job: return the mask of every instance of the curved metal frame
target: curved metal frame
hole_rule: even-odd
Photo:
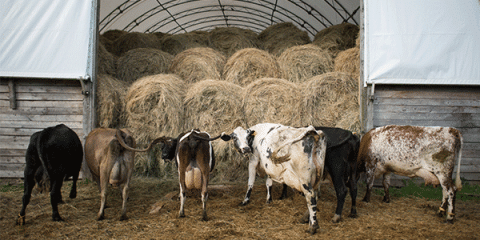
[[[246,0],[242,2],[259,8],[233,4],[222,4],[221,0],[218,0],[218,4],[195,7],[188,7],[187,4],[191,4],[198,1],[194,0],[182,1],[176,1],[172,0],[163,2],[156,0],[157,6],[141,14],[122,29],[126,31],[132,31],[146,21],[160,14],[166,13],[164,17],[146,29],[145,32],[155,32],[173,22],[176,26],[164,32],[171,33],[187,32],[187,29],[204,24],[213,24],[192,29],[192,31],[204,29],[212,29],[215,27],[223,27],[234,26],[253,30],[259,32],[271,25],[281,22],[287,19],[313,36],[318,32],[317,24],[327,28],[334,24],[330,20],[309,4],[303,1],[289,1],[289,3],[306,12],[308,16],[316,20],[316,23],[311,23],[300,16],[278,4],[279,2]],[[136,5],[141,3],[141,0],[126,0],[99,22],[99,30],[102,31],[109,25],[125,12],[133,9]],[[322,0],[329,6],[342,18],[344,22],[352,21],[358,25],[358,24],[353,18],[359,8],[349,14],[346,8],[336,0]],[[218,12],[218,14],[197,18],[181,23],[180,20],[186,17],[190,17],[207,12]],[[185,6],[183,10],[172,14],[168,9]],[[253,20],[247,16],[237,15],[234,13],[240,13],[257,17]],[[346,18],[342,13],[343,11],[347,16]]]

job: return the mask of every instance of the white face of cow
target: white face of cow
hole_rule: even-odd
[[[249,143],[250,142],[251,142],[254,135],[254,131],[249,129],[246,130],[241,127],[237,127],[230,136],[231,136],[234,142],[235,147],[239,152],[243,154],[252,152],[252,149]]]

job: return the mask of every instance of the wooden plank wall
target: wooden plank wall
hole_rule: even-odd
[[[480,87],[452,86],[387,85],[376,85],[373,102],[373,127],[383,126],[391,124],[404,125],[431,126],[443,126],[454,127],[460,130],[463,136],[464,143],[463,148],[461,164],[461,176],[472,183],[480,184]],[[398,183],[401,179],[409,179],[401,177],[395,177],[396,185],[402,185]],[[392,176],[392,184],[394,181],[394,176]]]
[[[79,81],[71,80],[57,80],[47,79],[43,80],[21,79],[15,79],[16,101],[17,108],[13,110],[10,106],[10,96],[8,80],[2,79],[0,81],[0,178],[10,178],[23,177],[23,172],[25,164],[25,153],[28,146],[30,137],[33,133],[48,127],[62,123],[73,129],[80,137],[82,141],[83,131],[83,101],[84,97],[81,93],[82,89]]]

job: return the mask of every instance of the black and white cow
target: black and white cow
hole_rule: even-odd
[[[24,194],[22,199],[23,205],[17,220],[17,224],[21,225],[25,225],[25,210],[30,200],[32,191],[36,181],[39,185],[42,182],[49,181],[52,210],[52,217],[53,221],[63,221],[58,212],[58,204],[62,202],[61,189],[64,180],[72,176],[73,182],[69,198],[76,198],[76,185],[83,158],[83,150],[81,141],[75,132],[63,124],[55,126],[47,128],[41,131],[35,133],[31,136],[29,145],[26,152],[26,165],[24,173]]]
[[[359,172],[366,172],[367,191],[363,201],[369,202],[372,187],[375,179],[383,175],[383,184],[385,192],[383,202],[390,202],[390,197],[388,189],[390,184],[390,173],[411,177],[420,177],[424,179],[426,184],[441,185],[443,190],[443,199],[438,214],[443,217],[447,212],[447,222],[453,223],[455,209],[454,208],[456,191],[461,189],[460,171],[460,167],[463,139],[460,131],[454,128],[446,127],[429,127],[389,125],[370,130],[362,138],[358,158]],[[452,178],[455,162],[458,162],[455,185],[454,186]]]
[[[279,124],[265,123],[258,124],[248,129],[244,129],[241,127],[236,128],[228,137],[222,137],[223,141],[233,139],[236,149],[241,153],[253,153],[249,161],[249,170],[248,189],[245,198],[242,203],[244,205],[249,202],[257,171],[261,176],[266,174],[268,177],[266,181],[267,191],[267,202],[271,201],[271,194],[272,180],[281,183],[283,183],[304,194],[306,199],[308,209],[307,214],[309,221],[311,234],[315,233],[318,228],[318,223],[316,217],[317,205],[316,207],[318,185],[323,176],[326,145],[325,135],[321,130],[317,130],[312,126],[304,128],[297,128],[286,126]]]
[[[348,130],[331,127],[315,127],[316,130],[320,130],[326,135],[327,145],[325,160],[325,170],[330,176],[336,192],[337,200],[337,206],[333,217],[332,222],[336,223],[340,220],[347,193],[347,187],[349,188],[352,201],[351,212],[349,216],[353,218],[357,216],[356,206],[357,186],[357,159],[360,143],[360,137]],[[281,199],[285,198],[287,194],[287,186],[284,184]]]

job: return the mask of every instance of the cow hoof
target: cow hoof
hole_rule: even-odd
[[[239,206],[247,206],[245,205],[249,204],[250,201],[244,201],[240,203]]]
[[[268,204],[272,203],[272,200],[270,199],[266,201],[266,204]]]
[[[357,213],[352,213],[348,216],[351,218],[357,218]]]
[[[97,221],[105,220],[104,219],[104,215],[99,216],[97,217]]]
[[[441,211],[441,210],[437,212],[437,216],[442,218],[445,217],[445,211]]]
[[[336,214],[335,214],[333,218],[331,220],[332,223],[338,223],[340,221],[341,217],[340,215]]]
[[[16,225],[20,225],[21,226],[25,225],[25,216],[23,216],[19,215],[16,222]]]
[[[454,222],[454,220],[452,219],[447,219],[445,223],[449,224],[453,224]]]
[[[362,201],[367,203],[371,200],[365,198],[363,198]]]
[[[185,214],[183,213],[179,213],[179,218],[185,218]]]
[[[311,225],[308,232],[312,235],[316,233],[317,229],[319,229],[319,228],[318,224],[316,224],[312,226]]]
[[[72,199],[76,198],[76,192],[71,192],[69,196],[70,199]]]
[[[121,221],[128,220],[128,217],[126,215],[122,215],[119,220]]]
[[[383,202],[388,203],[390,203],[390,199],[384,197],[383,200]]]
[[[59,222],[64,221],[60,216],[54,216],[53,215],[52,220],[55,221]]]

